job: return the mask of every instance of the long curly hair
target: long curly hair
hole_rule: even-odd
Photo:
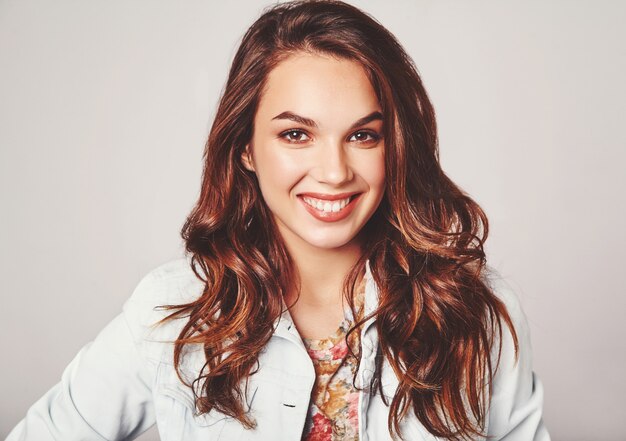
[[[351,333],[374,315],[382,352],[400,381],[390,405],[388,423],[391,436],[401,436],[400,421],[411,409],[427,430],[435,436],[455,440],[483,434],[493,379],[501,351],[495,345],[504,323],[510,328],[517,352],[517,338],[505,306],[490,289],[486,276],[487,268],[483,246],[488,234],[488,221],[481,207],[448,178],[440,166],[434,110],[415,66],[394,36],[371,16],[341,1],[297,1],[274,5],[266,10],[245,34],[235,56],[205,148],[201,195],[181,230],[194,273],[205,285],[202,295],[191,303],[161,306],[173,311],[163,321],[188,316],[174,346],[174,361],[178,374],[185,344],[202,344],[207,362],[192,385],[199,413],[215,409],[237,419],[247,428],[255,427],[255,421],[244,411],[242,381],[258,370],[258,356],[273,334],[273,325],[283,312],[283,299],[297,281],[294,266],[261,193],[255,174],[244,168],[240,158],[252,136],[255,113],[270,71],[283,60],[297,52],[318,53],[355,61],[365,69],[378,97],[383,115],[386,185],[384,199],[361,232],[363,253],[344,281],[343,294],[354,312],[354,290],[368,260],[379,291],[379,307],[356,322]],[[359,361],[361,348],[349,348]],[[381,385],[379,369],[373,383]]]

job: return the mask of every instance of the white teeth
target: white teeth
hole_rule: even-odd
[[[346,206],[350,201],[349,197],[341,200],[333,201],[329,201],[323,200],[307,197],[302,197],[306,203],[320,211],[323,211],[327,213],[332,212],[338,212]]]

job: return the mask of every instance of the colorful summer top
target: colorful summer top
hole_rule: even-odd
[[[347,332],[354,323],[348,318],[344,318],[337,331],[328,338],[320,339],[302,339],[313,362],[316,374],[316,379],[311,396],[311,400],[305,424],[302,441],[355,441],[359,439],[358,428],[358,408],[359,392],[353,385],[353,380],[356,369],[356,359],[350,355],[346,338]],[[362,280],[357,292],[356,305],[358,315],[363,302],[364,284]],[[355,351],[359,346],[359,328],[348,336],[350,344]]]

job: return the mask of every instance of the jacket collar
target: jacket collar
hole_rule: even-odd
[[[274,331],[274,336],[286,339],[292,342],[306,350],[299,334],[294,324],[289,311],[285,309],[279,318],[275,320],[273,325]],[[194,349],[188,348],[188,352],[183,359],[181,370],[190,382],[194,380],[194,375],[201,370],[205,362],[205,357],[203,352],[199,346]],[[365,315],[369,314],[377,308],[379,299],[379,290],[371,274],[369,260],[367,260],[365,267],[365,288],[364,309]],[[376,347],[378,341],[378,337],[374,327],[372,332],[366,332],[375,322],[375,317],[372,317],[365,322],[361,331],[362,342],[372,347]],[[173,356],[168,353],[168,361]]]

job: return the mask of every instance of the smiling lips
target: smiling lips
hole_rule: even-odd
[[[303,193],[298,195],[299,201],[300,199],[309,213],[313,215],[316,219],[328,222],[333,222],[343,219],[349,215],[354,208],[361,193],[351,192],[353,193],[343,193],[335,195],[330,195],[315,193]]]

